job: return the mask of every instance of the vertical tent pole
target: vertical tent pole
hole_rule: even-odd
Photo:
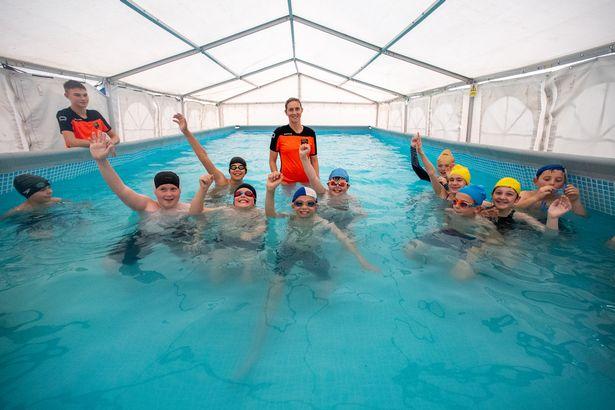
[[[407,122],[408,112],[408,104],[409,100],[406,98],[404,101],[404,111],[402,123],[403,125],[403,132],[406,133],[408,132]]]
[[[224,123],[223,109],[222,104],[218,103],[216,106],[218,110],[218,120],[219,122],[218,127],[221,128],[225,126]]]
[[[477,91],[476,85],[473,83],[470,89],[469,99],[468,112],[466,128],[466,135],[465,142],[470,144],[471,140],[471,135],[473,119],[473,115],[475,98]]]

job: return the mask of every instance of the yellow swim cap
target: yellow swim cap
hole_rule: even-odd
[[[438,157],[437,159],[437,163],[450,164],[454,162],[454,158],[450,149],[444,149]]]
[[[494,189],[494,190],[498,187],[508,187],[512,189],[519,195],[521,191],[521,185],[519,181],[513,178],[509,177],[506,177],[501,179],[495,184]]]
[[[449,175],[458,175],[462,177],[465,180],[466,184],[470,184],[471,176],[469,169],[459,164],[457,164],[450,170]]]

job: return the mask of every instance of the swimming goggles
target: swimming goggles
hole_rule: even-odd
[[[234,193],[234,197],[236,198],[242,196],[242,195],[247,197],[250,198],[254,198],[254,193],[250,190],[238,190]]]
[[[316,203],[315,201],[308,201],[304,202],[299,200],[295,201],[292,203],[297,207],[302,207],[305,205],[310,208],[311,208],[315,207]]]
[[[455,206],[462,208],[474,207],[474,205],[462,200],[458,199],[453,199],[452,201],[452,205]]]
[[[236,165],[234,164],[229,167],[230,170],[242,170],[242,171],[246,169],[247,168],[243,165]]]
[[[333,187],[337,186],[343,188],[345,188],[348,184],[345,180],[341,179],[337,180],[330,179],[327,183],[329,187]]]

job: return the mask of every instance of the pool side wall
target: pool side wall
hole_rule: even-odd
[[[471,164],[471,169],[492,175],[511,176],[519,180],[524,188],[533,186],[532,180],[538,167],[552,163],[561,163],[567,167],[570,182],[579,188],[583,202],[588,209],[615,216],[615,159],[599,158],[502,148],[478,144],[468,144],[424,137],[426,151],[431,155],[444,148],[451,148],[458,164]],[[52,182],[72,178],[98,170],[87,149],[75,148],[48,152],[0,154],[0,195],[13,190],[12,181],[15,176],[24,173],[31,173],[45,177]],[[174,144],[184,143],[184,136],[180,135],[122,143],[116,149],[117,157],[111,159],[112,164],[117,165],[135,160],[151,153],[152,149]],[[367,133],[377,136],[385,136],[408,140],[411,135],[370,127],[351,127],[313,126],[318,131],[343,131],[347,133]],[[276,126],[251,126],[249,127],[227,127],[195,133],[199,140],[223,138],[238,130],[247,131],[271,132]]]

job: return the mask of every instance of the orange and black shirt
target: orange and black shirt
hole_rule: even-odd
[[[89,140],[92,134],[95,130],[99,130],[103,132],[107,132],[112,129],[109,124],[99,112],[95,110],[86,110],[86,119],[80,116],[69,107],[59,111],[56,115],[59,125],[61,131],[72,131],[77,139],[82,139]]]
[[[270,145],[270,150],[280,153],[281,167],[280,171],[283,175],[283,182],[288,183],[292,183],[297,182],[307,184],[309,180],[303,169],[299,154],[299,148],[303,140],[311,146],[310,156],[317,156],[316,134],[311,128],[304,126],[301,133],[297,133],[293,131],[289,124],[276,129],[273,134]]]

